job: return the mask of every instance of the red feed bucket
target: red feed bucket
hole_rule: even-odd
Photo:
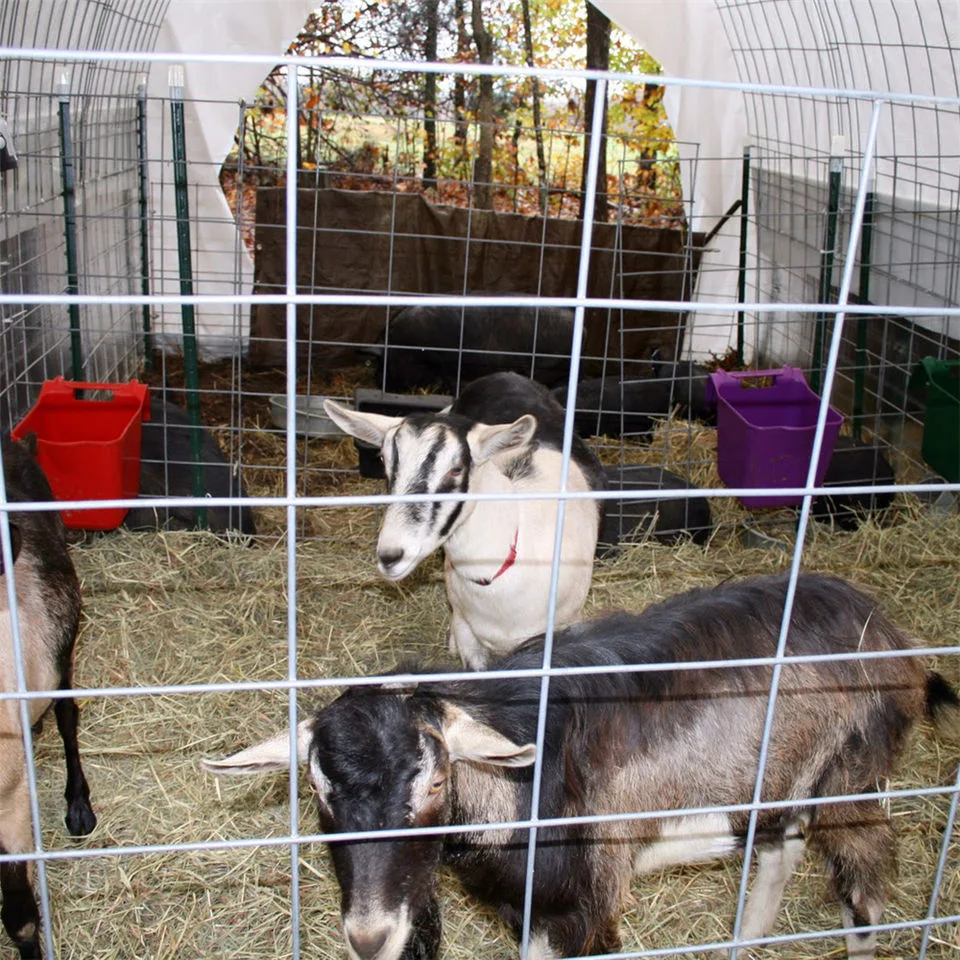
[[[16,440],[32,433],[37,437],[37,457],[57,500],[98,500],[135,498],[139,492],[142,419],[149,419],[149,388],[135,380],[125,383],[93,383],[68,381],[59,377],[44,383],[38,401],[10,434]],[[127,511],[124,507],[62,511],[65,526],[73,529],[110,530],[122,523]],[[78,398],[80,392],[96,391],[106,399]]]

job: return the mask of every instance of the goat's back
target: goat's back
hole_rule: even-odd
[[[548,388],[537,382],[513,372],[501,372],[480,378],[467,385],[450,408],[450,412],[477,422],[492,424],[510,423],[527,414],[535,415],[537,422],[532,444],[562,451],[565,411]],[[575,432],[572,439],[571,456],[583,473],[591,489],[602,489],[604,484],[601,466],[596,456]]]
[[[21,641],[23,648],[27,686],[31,689],[56,688],[70,656],[79,621],[80,607],[79,582],[69,555],[62,519],[58,511],[28,512],[11,510],[10,522],[20,533],[20,551],[14,565]],[[2,443],[3,466],[8,500],[15,503],[49,501],[54,499],[46,478],[27,446],[4,436]],[[5,578],[0,578],[0,689],[15,689],[16,681]],[[16,701],[5,701],[12,708],[5,713],[14,729],[19,729]],[[39,715],[48,704],[35,700],[30,702],[32,714]]]
[[[747,802],[751,801],[773,668],[769,665],[736,665],[562,675],[551,678],[540,812],[544,817]],[[924,712],[927,671],[915,656],[869,659],[832,659],[783,666],[762,799],[802,800],[822,793],[870,791],[888,773],[910,724]],[[558,631],[552,661],[554,667],[602,668],[606,671],[638,664],[722,662],[774,656],[788,580],[784,577],[762,577],[676,596],[639,614],[613,613]],[[911,641],[853,586],[829,576],[801,575],[792,611],[786,655],[802,657],[911,649]],[[454,682],[436,690],[519,744],[535,740],[540,680],[533,678]],[[497,670],[540,667],[543,647],[538,638],[491,666]],[[521,778],[520,810],[529,794],[529,779]],[[467,818],[480,812],[463,810]]]

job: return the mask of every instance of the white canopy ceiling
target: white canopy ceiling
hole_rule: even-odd
[[[960,4],[923,0],[687,0],[596,0],[596,5],[658,58],[666,74],[696,80],[887,91],[957,97]],[[844,187],[854,190],[872,103],[847,97],[763,94],[707,87],[667,85],[666,104],[691,182],[693,228],[708,231],[741,192],[741,155],[747,144],[754,150],[755,193],[803,218],[822,214],[820,192],[833,137],[843,135],[847,153]],[[955,303],[957,276],[937,263],[958,252],[936,211],[956,210],[960,193],[960,109],[928,103],[886,105],[878,143],[877,190],[895,204],[934,213],[924,221],[919,247],[928,249],[929,264],[919,263],[917,228],[878,230],[877,254],[890,264],[906,264],[907,276],[890,275],[875,291],[874,301],[901,305]],[[203,265],[196,277],[197,292],[226,293],[236,289],[238,244],[231,217],[217,183],[218,165],[232,144],[239,113],[224,99],[252,99],[265,71],[261,65],[186,63],[187,131],[194,185],[190,203],[197,220],[195,245]],[[156,50],[188,53],[282,53],[310,13],[310,0],[272,0],[267,17],[263,5],[246,0],[172,0]],[[709,315],[702,304],[735,299],[739,228],[735,219],[724,228],[704,258],[697,295],[700,304],[690,345],[695,354],[722,350],[731,339],[730,315]],[[809,277],[796,269],[801,247],[809,247],[808,222],[789,240],[751,237],[753,277],[748,295],[761,300],[810,300]],[[237,335],[234,309],[202,309],[199,329],[208,352],[218,352],[217,342]],[[162,292],[178,292],[175,243],[169,226],[157,236],[154,255],[162,275]],[[151,93],[167,95],[167,65],[153,65]],[[159,201],[166,223],[172,214],[172,191],[164,187]],[[251,263],[241,250],[241,289],[250,289]],[[179,328],[178,314],[169,312],[163,321],[173,333]],[[168,135],[155,125],[151,144]],[[771,268],[771,260],[788,260],[783,270]],[[154,179],[169,184],[168,169]],[[960,324],[953,322],[948,332],[960,335]]]
[[[660,61],[667,75],[698,80],[855,90],[956,98],[960,92],[960,4],[933,0],[629,0],[591,0]],[[742,148],[753,147],[755,203],[751,214],[781,218],[771,230],[781,236],[752,238],[758,270],[751,288],[759,301],[806,302],[812,297],[808,279],[797,263],[810,241],[810,218],[823,216],[827,161],[834,136],[843,136],[846,149],[844,190],[855,191],[873,103],[841,95],[758,93],[667,85],[667,111],[685,153],[702,157],[692,188],[694,229],[708,229],[741,192]],[[959,255],[956,214],[960,192],[960,110],[957,103],[939,104],[928,102],[885,104],[879,130],[876,189],[881,201],[873,262],[882,266],[870,300],[902,306],[955,305],[958,295],[956,274],[949,265]],[[734,221],[723,231],[705,258],[697,300],[735,299],[738,228]],[[693,350],[720,349],[730,340],[730,328],[700,311],[695,328]],[[925,320],[923,324],[960,337],[960,323]],[[812,267],[816,269],[820,251],[811,249]]]

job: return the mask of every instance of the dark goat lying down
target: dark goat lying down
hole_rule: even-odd
[[[637,614],[617,612],[558,631],[553,661],[557,667],[600,666],[612,672],[552,677],[544,747],[541,819],[744,804],[752,800],[771,677],[770,666],[615,672],[622,665],[768,657],[775,653],[787,582],[785,577],[764,577],[684,593]],[[828,863],[846,927],[879,923],[896,861],[892,823],[877,800],[811,804],[811,798],[875,792],[889,774],[913,721],[958,702],[950,686],[915,656],[796,664],[782,669],[762,800],[790,800],[789,806],[759,812],[758,874],[744,914],[741,940],[769,934],[786,884],[808,842]],[[540,681],[536,678],[482,679],[351,689],[299,726],[298,747],[318,796],[320,822],[325,833],[510,822],[529,816]],[[633,874],[736,854],[743,848],[748,813],[714,813],[541,828],[538,834],[530,957],[541,959],[613,952],[620,948],[619,915]],[[520,932],[528,832],[505,828],[440,836],[330,843],[330,852],[342,892],[343,927],[350,956],[362,960],[436,958],[441,936],[434,872],[442,859],[450,863],[469,892],[493,906],[510,927]],[[798,584],[787,646],[788,656],[912,649],[913,644],[866,596],[840,579],[802,574]],[[288,766],[287,733],[224,760],[203,763],[214,773],[254,773]],[[543,646],[535,639],[492,666],[504,670],[540,666]],[[875,933],[849,933],[848,955],[873,958]]]

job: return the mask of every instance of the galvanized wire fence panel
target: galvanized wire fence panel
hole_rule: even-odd
[[[90,189],[100,205],[96,213],[84,211],[89,221],[79,273],[80,297],[63,296],[63,265],[44,264],[38,273],[49,274],[49,283],[22,279],[14,292],[6,288],[14,279],[5,279],[0,305],[3,310],[23,310],[39,340],[51,330],[65,330],[65,324],[54,321],[72,305],[86,311],[95,308],[111,320],[85,327],[91,356],[105,357],[95,371],[105,377],[128,375],[131,353],[113,345],[112,331],[123,329],[125,336],[139,330],[142,303],[178,308],[185,303],[231,305],[238,323],[250,305],[274,303],[283,307],[287,332],[282,344],[287,408],[284,425],[277,428],[282,439],[283,459],[268,466],[283,479],[274,496],[262,494],[247,499],[247,505],[281,512],[284,537],[283,584],[275,604],[267,613],[256,612],[250,630],[262,630],[281,651],[270,665],[241,679],[219,680],[222,665],[230,666],[231,652],[229,638],[224,638],[220,659],[225,663],[204,676],[168,683],[143,678],[153,676],[148,670],[134,683],[105,683],[72,691],[76,696],[87,700],[86,715],[109,713],[112,703],[135,702],[149,724],[151,715],[159,717],[156,736],[162,737],[164,726],[190,726],[196,736],[184,757],[176,758],[192,769],[212,741],[218,747],[230,737],[247,743],[248,709],[265,710],[259,694],[274,695],[267,705],[276,712],[265,722],[294,729],[304,710],[299,694],[375,682],[391,665],[372,661],[369,669],[342,669],[319,677],[301,669],[306,635],[316,627],[297,611],[308,602],[311,590],[337,591],[337,577],[332,577],[319,588],[301,577],[305,536],[304,518],[309,510],[347,517],[349,507],[380,507],[396,499],[351,484],[351,477],[343,469],[323,468],[338,476],[338,492],[305,495],[304,473],[308,470],[307,442],[298,449],[294,403],[302,370],[301,348],[312,358],[316,347],[334,347],[334,340],[310,339],[305,343],[296,336],[298,307],[312,306],[319,310],[344,305],[389,307],[426,302],[425,298],[400,294],[389,288],[368,292],[318,290],[315,275],[306,286],[297,268],[299,250],[306,234],[312,244],[317,238],[300,229],[299,214],[296,191],[286,191],[284,276],[281,289],[253,295],[237,288],[239,272],[213,279],[230,293],[219,296],[207,293],[190,297],[141,297],[136,282],[136,232],[124,232],[130,218],[128,206],[136,200],[135,128],[127,129],[127,109],[135,106],[133,98],[125,105],[120,129],[125,130],[115,150],[130,160],[116,176],[123,186],[106,182]],[[849,114],[851,124],[856,121],[857,138],[851,136],[846,200],[837,242],[837,270],[824,303],[810,277],[816,278],[821,256],[817,238],[822,234],[826,156],[786,157],[786,147],[771,155],[762,150],[754,157],[759,183],[754,222],[758,243],[751,255],[748,274],[752,300],[710,304],[709,311],[698,315],[696,323],[714,322],[732,330],[741,311],[748,313],[756,339],[752,346],[757,359],[772,362],[813,358],[814,329],[820,317],[822,336],[819,374],[822,391],[810,465],[793,492],[804,495],[794,538],[788,542],[790,582],[780,631],[762,747],[760,752],[753,803],[746,805],[750,824],[745,840],[747,854],[742,875],[734,875],[734,887],[739,886],[735,916],[741,917],[749,865],[753,857],[758,812],[765,808],[760,789],[785,656],[793,592],[809,543],[811,498],[816,489],[814,468],[824,437],[829,401],[840,402],[836,385],[847,327],[865,313],[885,324],[882,344],[889,343],[894,322],[899,322],[909,343],[897,363],[886,346],[875,348],[871,359],[884,377],[903,376],[917,358],[932,349],[939,360],[957,356],[946,325],[960,317],[955,298],[955,275],[941,260],[953,212],[939,210],[929,215],[934,225],[925,230],[918,213],[882,200],[876,215],[891,236],[902,224],[912,224],[911,249],[915,249],[917,268],[906,271],[917,293],[914,304],[888,303],[882,280],[867,306],[854,303],[855,270],[867,199],[873,182],[869,168],[887,160],[895,167],[894,159],[877,153],[877,137],[901,112],[895,88],[881,99],[856,100],[857,91],[847,91],[858,107]],[[208,905],[206,940],[194,928],[204,926],[203,912],[190,914],[190,930],[168,914],[150,926],[157,939],[142,943],[144,952],[180,949],[184,939],[205,943],[207,955],[215,955],[218,930],[213,898],[218,896],[217,884],[226,880],[222,868],[206,870],[204,858],[227,851],[250,852],[253,860],[277,847],[285,851],[281,913],[267,921],[277,928],[283,925],[283,939],[274,948],[279,954],[297,957],[335,948],[320,945],[312,933],[306,945],[301,943],[301,927],[306,925],[303,902],[317,871],[315,845],[325,840],[312,819],[301,820],[301,802],[307,787],[299,782],[296,764],[292,762],[289,786],[272,790],[285,795],[287,812],[282,797],[260,796],[261,804],[279,813],[279,818],[252,835],[233,821],[198,840],[187,840],[178,828],[169,842],[157,841],[146,827],[152,804],[172,806],[189,822],[196,787],[172,780],[140,781],[141,795],[129,788],[125,797],[111,799],[115,805],[136,803],[145,823],[127,832],[112,832],[108,826],[82,849],[69,849],[58,836],[46,848],[40,845],[24,859],[47,864],[54,870],[67,862],[93,861],[91,868],[102,876],[115,869],[126,875],[136,870],[139,879],[129,896],[149,900],[151,884],[163,884],[161,865],[154,876],[145,864],[159,863],[164,855],[182,859],[198,858],[195,870]],[[956,760],[948,760],[949,777],[914,788],[889,790],[881,784],[870,798],[897,803],[908,797],[935,798],[950,806],[945,816],[931,828],[939,855],[938,869],[924,880],[929,890],[929,908],[924,915],[917,914],[878,924],[879,931],[905,929],[916,935],[919,953],[929,951],[928,931],[936,926],[939,931],[960,918],[952,899],[944,908],[938,901],[956,813],[957,799]],[[671,319],[662,326],[680,337],[684,332],[674,317],[687,314],[697,301],[688,286],[677,300],[622,301],[614,282],[606,298],[587,296],[590,273],[590,229],[583,230],[575,292],[567,297],[521,299],[516,302],[571,307],[574,311],[574,329],[568,390],[576,388],[582,355],[581,336],[588,307],[603,309],[622,321],[621,333],[629,331],[631,310],[659,311]],[[66,349],[62,336],[56,348],[31,347],[29,336],[10,336],[4,364],[8,419],[15,420],[41,380],[66,368],[63,360],[44,367],[41,361],[48,352],[60,357]],[[247,383],[253,372],[237,357],[231,364],[230,382],[219,391],[230,393],[229,449],[239,449],[240,459],[253,431],[242,418],[243,405],[257,389],[248,391]],[[801,79],[805,85],[787,89],[776,87],[749,92],[758,110],[775,111],[785,98],[797,98],[838,110],[848,96],[821,93],[813,88],[827,79],[816,70]],[[529,817],[525,812],[508,824],[530,831],[522,956],[530,955],[530,920],[533,858],[538,832],[546,826],[537,816],[540,763],[534,769],[534,805]],[[551,650],[559,570],[559,548],[554,560],[544,664],[532,673],[540,679],[540,720],[536,742],[542,747],[552,677]],[[690,954],[728,945],[729,940],[708,938],[693,942],[681,938],[665,947],[629,948],[615,956],[644,957]],[[827,938],[838,936],[838,928],[796,929],[770,939],[786,951],[810,938],[816,942],[815,950],[826,950]],[[119,59],[114,53],[84,53],[85,59],[102,68],[106,77],[121,77],[127,86],[135,73],[134,61]],[[298,183],[301,175],[296,166],[297,112],[289,109],[285,129],[286,183]],[[950,632],[956,624],[956,608],[943,611],[949,635],[925,638],[930,650],[944,654],[944,661],[952,661],[957,637]],[[802,295],[785,299],[764,296],[777,282],[777,272],[796,274],[803,287]],[[45,872],[40,878],[43,915],[56,917],[59,903],[72,897],[66,882],[51,897]],[[898,490],[957,497],[960,485],[937,478],[929,483],[900,485]],[[173,547],[166,560],[186,578],[203,578],[204,570],[191,567],[191,553],[196,548],[188,546],[179,555]],[[172,641],[189,660],[192,630],[200,628],[191,614],[185,616]],[[239,613],[231,628],[241,629],[249,597],[240,604],[227,587],[221,597],[224,617]],[[287,58],[288,98],[296,95],[300,69],[325,63]],[[48,954],[70,956],[70,932],[66,925],[57,925]],[[466,290],[460,294],[431,298],[429,302],[457,306],[488,302]],[[757,491],[716,487],[695,492],[718,502]],[[902,419],[907,413],[906,400],[892,400],[883,386],[871,385],[867,396],[894,405]],[[598,819],[648,818],[660,813],[677,815],[677,811],[643,810],[624,810]],[[567,408],[563,454],[567,474],[575,408]],[[883,261],[891,283],[899,281],[901,262],[888,250]],[[30,770],[30,791],[35,803],[49,799],[49,792]],[[370,525],[361,526],[359,535],[348,531],[344,528],[326,536],[327,540],[370,537]],[[17,233],[18,264],[31,263],[41,255],[29,255],[20,229]],[[809,177],[793,182],[778,161],[787,158]],[[17,690],[0,694],[2,700],[16,703],[44,692]],[[56,183],[52,180],[38,196],[41,205],[55,206]],[[504,825],[487,823],[432,830],[443,833],[466,829],[491,830]],[[156,500],[156,505],[196,506],[195,498],[182,496],[173,500]],[[236,863],[227,871],[253,869],[251,884],[262,882],[250,860]],[[687,488],[670,492],[650,491],[649,496],[684,498],[692,492]],[[212,716],[199,713],[199,703],[214,697],[218,705]],[[562,528],[568,498],[561,483],[558,529]],[[56,149],[52,141],[42,148],[39,142],[27,154],[42,157]],[[946,284],[947,290],[935,304],[920,296]],[[587,211],[595,201],[595,178],[587,175]],[[941,316],[943,327],[916,326],[913,321]],[[450,673],[416,677],[422,683],[448,681]],[[704,805],[697,814],[730,812],[728,806]],[[41,55],[23,51],[21,63],[42,63]],[[933,104],[930,109],[956,109],[959,101]],[[687,248],[682,267],[686,279],[692,282]],[[693,165],[701,169],[715,158],[699,155]],[[596,165],[599,140],[595,138],[588,162]],[[168,146],[153,144],[150,148],[166,160]],[[919,277],[921,265],[930,266],[935,277]],[[398,64],[396,69],[423,70],[423,65]],[[223,505],[231,501],[214,498],[204,502],[209,506]],[[257,566],[259,558],[236,561],[241,565]],[[60,53],[63,60],[72,61],[66,43]],[[58,217],[52,209],[48,216],[51,230]],[[9,561],[9,535],[4,532],[5,554]],[[20,265],[9,277],[20,278],[25,268]],[[956,524],[956,514],[944,517],[944,524]],[[29,750],[33,745],[29,728],[24,732]],[[164,62],[165,57],[144,55],[143,59]],[[296,756],[295,736],[290,742],[291,758]],[[348,559],[343,559],[347,579],[351,574]],[[735,911],[732,902],[725,908],[732,919]],[[249,927],[264,923],[259,913]],[[400,596],[390,596],[390,603],[404,603]],[[618,83],[622,78],[612,76],[602,82]],[[676,78],[664,82],[697,84]],[[621,357],[603,357],[615,365]],[[637,924],[643,944],[643,920]],[[175,928],[168,942],[164,931]],[[88,159],[97,168],[95,152]],[[670,564],[669,554],[658,562]],[[916,446],[911,453],[919,464]],[[197,252],[202,271],[202,249]],[[264,824],[251,812],[253,822]],[[676,881],[668,875],[665,886]],[[36,93],[39,104],[46,95]],[[308,392],[311,370],[307,365]],[[412,829],[401,835],[417,835]],[[238,328],[236,341],[243,340]]]
[[[860,4],[826,0],[806,6],[771,0],[757,6],[740,0],[722,0],[717,5],[742,80],[801,86],[831,85],[856,90],[896,91],[906,94],[955,96],[957,43],[943,5],[922,0]],[[757,274],[761,299],[814,299],[820,282],[831,137],[843,136],[841,221],[847,219],[862,171],[860,161],[870,103],[855,96],[827,96],[811,91],[785,97],[780,103],[764,93],[748,92],[745,98],[751,121],[757,184]],[[954,253],[957,238],[956,201],[958,157],[955,145],[956,116],[952,104],[931,99],[889,103],[873,171],[872,248],[867,289],[855,281],[852,296],[873,303],[954,308],[960,296]],[[946,316],[931,315],[915,319],[891,315],[877,316],[860,335],[868,368],[865,404],[860,408],[861,424],[894,445],[909,448],[922,418],[916,397],[907,395],[910,367],[923,355],[951,361],[958,358],[957,326]],[[812,344],[811,329],[794,324],[758,331],[760,349],[774,356],[785,351],[803,354]],[[858,333],[851,322],[841,360],[838,389],[849,398],[854,390],[853,352]]]
[[[4,173],[3,212],[0,242],[0,288],[5,294],[66,292],[71,273],[82,277],[81,293],[112,295],[136,292],[142,268],[138,249],[136,85],[145,65],[135,60],[119,63],[95,58],[61,61],[56,49],[147,51],[153,48],[168,0],[140,0],[121,9],[87,2],[69,7],[51,2],[5,4],[0,23],[0,41],[6,48],[49,48],[48,58],[3,58],[0,109],[13,135],[20,166]],[[138,370],[137,309],[128,305],[88,303],[74,317],[84,369],[79,377],[71,351],[71,318],[63,304],[7,303],[4,308],[3,386],[0,401],[4,429],[9,429],[35,400],[42,381],[61,374],[98,381],[125,380]],[[69,158],[74,214],[68,226],[65,206],[64,156]],[[68,114],[69,138],[65,145],[63,138],[64,110]]]

